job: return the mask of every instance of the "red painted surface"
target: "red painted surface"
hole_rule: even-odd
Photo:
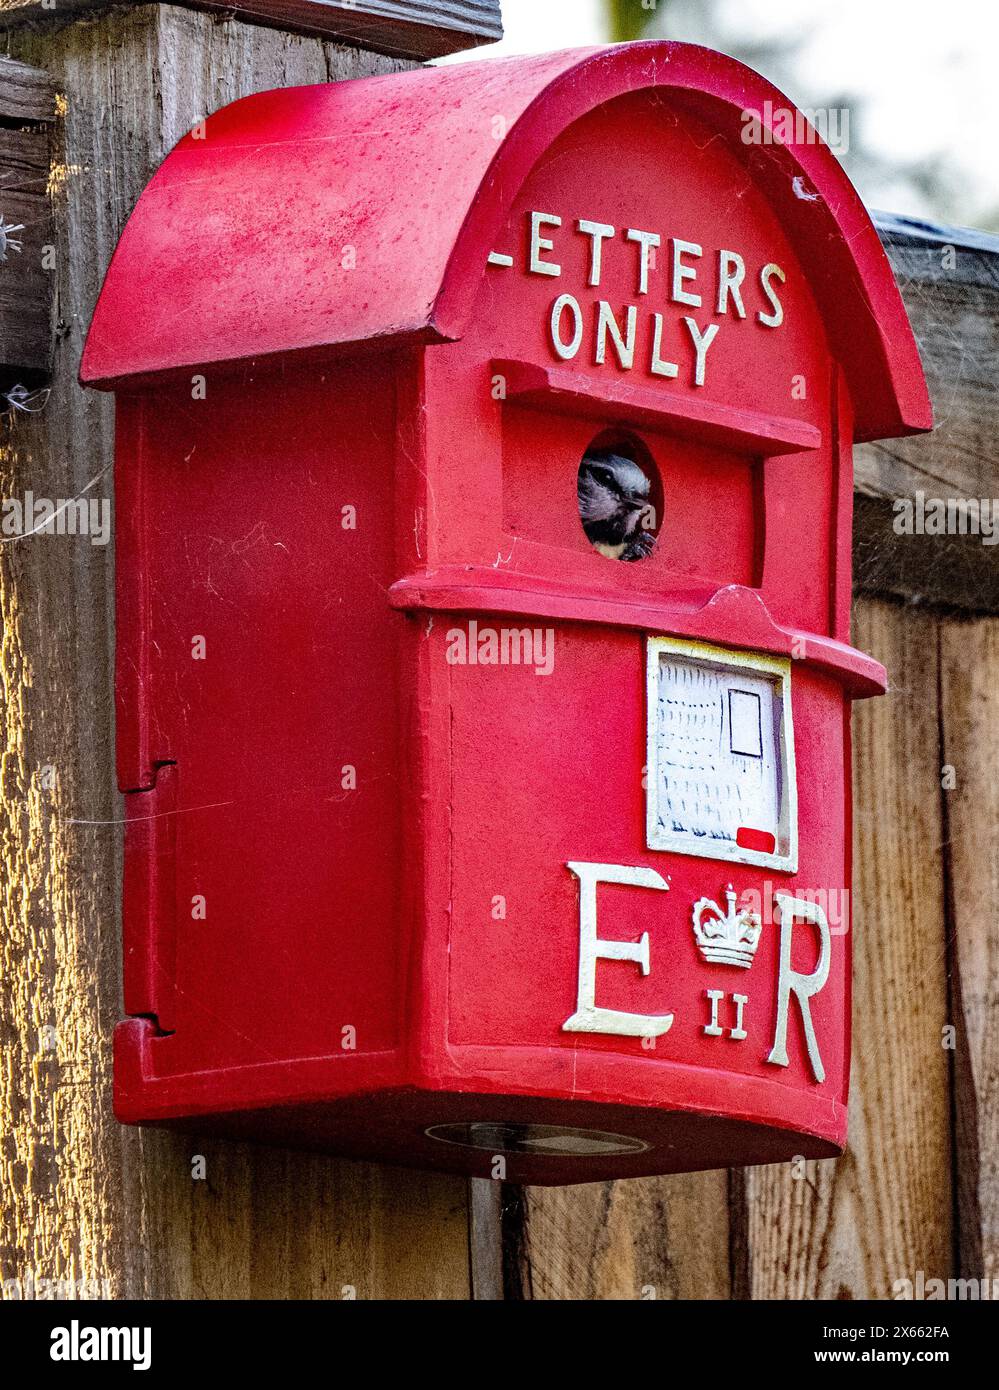
[[[773,853],[776,845],[776,837],[772,832],[743,826],[738,829],[736,841],[740,847],[758,851],[764,853]]]
[[[125,860],[125,1013],[116,1038],[116,1111],[127,1122],[178,1124],[487,1175],[493,1154],[432,1140],[429,1126],[481,1122],[566,1126],[641,1139],[643,1152],[582,1157],[508,1154],[508,1177],[545,1183],[832,1154],[844,1143],[849,1061],[849,917],[832,922],[829,977],[810,1004],[825,1077],[815,1079],[797,1001],[791,997],[786,1066],[774,1063],[781,927],[767,911],[751,968],[707,962],[696,947],[690,911],[701,897],[842,894],[849,886],[849,702],[884,689],[879,663],[849,647],[850,441],[930,427],[929,405],[912,335],[876,235],[838,163],[821,144],[743,146],[741,110],[784,98],[732,60],[682,45],[641,45],[435,70],[251,97],[211,117],[205,140],[184,139],[146,190],[117,250],[91,329],[81,376],[118,391],[118,767],[129,816]],[[798,809],[798,865],[791,871],[648,848],[646,830],[647,637],[665,636],[790,660]],[[654,467],[659,541],[648,560],[621,565],[593,551],[576,514],[576,472],[585,449],[604,430],[630,432]],[[649,941],[649,973],[630,960],[597,961],[597,1007],[675,1019],[652,1048],[642,1038],[562,1029],[575,1010],[581,937],[579,861],[654,870],[669,890],[609,884],[596,890],[599,940]],[[551,633],[552,669],[452,661],[456,636],[507,628]],[[621,321],[636,307],[634,363],[594,361],[599,300]],[[560,360],[548,337],[552,303],[566,293],[580,305],[583,341],[575,358]],[[745,258],[744,317],[716,309],[719,249]],[[696,274],[697,308],[674,297],[670,237],[701,245]],[[529,271],[531,212],[561,216],[543,260],[561,265],[559,277]],[[789,967],[810,975],[820,955],[817,929],[797,923]],[[783,323],[768,328],[760,269],[780,264]],[[646,295],[629,227],[662,235]],[[579,217],[611,225],[596,287]],[[688,317],[719,328],[697,386]],[[765,854],[774,835],[749,818],[736,840]],[[650,371],[657,313],[663,357],[678,364],[674,378]],[[709,990],[722,990],[721,1036],[706,1034]],[[743,1038],[730,1037],[736,992],[747,996]]]

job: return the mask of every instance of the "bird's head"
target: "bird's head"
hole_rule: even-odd
[[[638,532],[650,503],[650,479],[637,463],[611,450],[590,450],[584,457],[578,473],[578,499],[580,515],[584,529],[591,542],[615,545],[625,542]]]

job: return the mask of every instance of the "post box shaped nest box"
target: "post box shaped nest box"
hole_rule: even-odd
[[[852,443],[929,429],[931,410],[910,326],[874,228],[836,159],[777,91],[737,62],[694,46],[645,42],[262,93],[224,108],[178,145],[142,195],[114,257],[89,333],[81,379],[117,394],[118,769],[127,809],[124,885],[124,1013],[115,1041],[118,1116],[534,1183],[555,1183],[835,1155],[845,1142],[850,1030],[850,703],[884,690],[883,667],[850,646]]]

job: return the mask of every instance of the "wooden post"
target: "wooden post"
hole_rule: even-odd
[[[51,271],[54,267],[47,188],[49,175],[51,130],[55,114],[54,97],[48,75],[42,71],[0,57],[0,408],[14,401],[23,408],[29,396],[28,388],[39,385],[48,371],[51,340]]]
[[[999,899],[999,858],[994,849],[999,816],[999,618],[992,616],[945,623],[941,636],[941,701],[944,712],[942,758],[946,791],[944,844],[949,930],[950,1019],[955,1030],[951,1055],[954,1100],[958,1261],[963,1275],[999,1281],[999,937],[994,906]]]
[[[220,14],[274,25],[287,32],[318,36],[407,59],[422,60],[492,42],[502,38],[499,0],[186,0],[195,7]],[[59,16],[106,8],[106,0],[0,0],[0,25],[52,20],[58,4]],[[144,0],[118,0],[123,4],[141,4]]]

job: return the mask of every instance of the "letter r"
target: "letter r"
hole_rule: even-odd
[[[772,1049],[766,1060],[780,1066],[788,1066],[787,1033],[790,995],[794,993],[799,1003],[809,1059],[815,1079],[819,1084],[825,1080],[825,1074],[810,1012],[809,999],[818,994],[827,982],[831,960],[831,936],[826,914],[817,903],[779,893],[775,895],[781,926],[776,1029]],[[791,968],[791,956],[793,927],[796,919],[808,921],[819,929],[820,952],[815,971],[809,975],[798,973]]]

